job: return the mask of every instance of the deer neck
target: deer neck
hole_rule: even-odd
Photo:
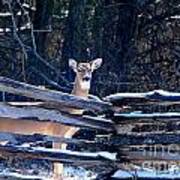
[[[82,89],[81,84],[80,86],[80,82],[76,76],[75,81],[72,92],[71,94],[82,97],[87,98],[89,93],[89,89]]]

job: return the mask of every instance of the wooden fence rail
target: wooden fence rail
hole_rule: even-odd
[[[114,146],[120,147],[126,145],[152,145],[161,144],[165,145],[172,144],[179,144],[180,142],[180,134],[173,133],[165,134],[167,133],[163,133],[159,134],[155,134],[135,135],[125,135],[127,134],[122,135],[118,135],[112,136],[108,143]]]
[[[15,120],[17,119],[20,121],[27,120],[45,122],[53,122],[74,126],[90,128],[96,129],[100,129],[106,131],[113,131],[114,127],[113,128],[113,123],[111,120],[107,120],[99,117],[81,116],[79,116],[62,113],[56,110],[43,109],[43,108],[27,106],[29,107],[14,107],[7,104],[1,103],[0,106],[0,117],[3,118],[10,118]]]
[[[56,142],[70,144],[74,144],[78,146],[78,147],[89,148],[95,152],[96,151],[102,149],[106,149],[111,147],[118,148],[122,148],[124,147],[138,145],[138,146],[143,145],[149,146],[162,144],[163,145],[176,144],[178,145],[180,141],[180,134],[173,133],[165,134],[155,134],[143,135],[139,134],[135,135],[129,135],[125,134],[110,136],[112,137],[97,136],[95,140],[89,140],[72,138],[68,138],[53,136],[43,135],[39,134],[25,135],[12,133],[0,132],[0,141],[7,141],[12,144],[34,143],[41,143]]]
[[[77,165],[79,164],[84,165],[82,164],[87,165],[88,163],[89,167],[91,164],[94,165],[105,163],[109,163],[116,160],[116,155],[115,153],[103,152],[89,153],[91,152],[85,153],[87,152],[78,152],[67,150],[58,150],[45,148],[41,148],[35,147],[37,148],[32,147],[28,147],[13,145],[0,145],[0,153],[4,156],[8,156],[10,155],[23,157],[27,158],[31,158],[47,160],[54,162],[60,162],[66,164],[72,164]]]
[[[111,107],[110,103],[96,101],[94,100],[90,100],[88,99],[86,100],[82,98],[65,93],[57,91],[44,89],[39,88],[35,86],[20,82],[4,77],[0,77],[0,91],[6,92],[18,95],[24,96],[35,99],[53,103],[57,105],[66,106],[74,108],[86,109],[90,110],[99,111],[106,111],[111,110]]]
[[[115,121],[117,125],[118,124],[124,123],[137,122],[152,122],[153,120],[154,124],[156,122],[165,122],[178,122],[180,119],[180,112],[175,112],[159,113],[141,113],[133,112],[131,113],[123,113],[115,114],[113,117],[113,121]]]
[[[61,143],[65,143],[69,145],[76,145],[79,149],[81,148],[89,150],[90,149],[95,152],[96,151],[106,150],[108,149],[108,145],[104,144],[104,143],[97,140],[91,140],[72,138],[66,138],[62,137],[45,135],[39,134],[25,135],[14,133],[0,132],[0,140],[1,142],[5,142],[9,144],[29,144],[27,143],[35,145],[44,144],[44,145],[50,143],[52,144],[52,142]]]
[[[119,93],[111,95],[108,96],[103,99],[109,102],[123,104],[137,104],[138,102],[141,103],[153,103],[176,104],[180,104],[180,93],[168,92],[169,91],[159,90],[156,90],[152,91],[144,93]]]

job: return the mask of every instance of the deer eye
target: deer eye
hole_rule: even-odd
[[[82,66],[81,66],[79,67],[78,68],[78,72],[84,72],[88,70],[84,67]]]
[[[82,73],[85,72],[85,69],[82,69],[80,68],[79,67],[78,72]]]

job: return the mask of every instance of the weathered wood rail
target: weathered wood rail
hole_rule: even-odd
[[[131,113],[123,113],[115,114],[113,118],[113,122],[114,121],[118,124],[124,123],[137,122],[150,122],[154,121],[155,122],[178,122],[180,118],[180,112],[176,112],[160,113],[140,113],[135,112]]]
[[[109,103],[96,101],[92,100],[86,100],[82,98],[65,93],[60,92],[58,91],[43,89],[39,88],[35,86],[13,80],[8,78],[2,77],[0,77],[0,91],[6,92],[18,95],[24,96],[35,99],[53,103],[57,105],[56,107],[56,109],[58,105],[71,107],[74,108],[86,109],[90,110],[99,111],[106,111],[111,110],[111,106],[112,107]]]
[[[37,107],[30,107],[32,106],[24,107],[14,107],[7,104],[1,103],[0,106],[0,118],[8,118],[16,120],[17,118],[19,121],[32,120],[30,121],[50,122],[54,122],[67,125],[82,127],[97,129],[99,129],[107,131],[112,131],[114,130],[112,121],[101,118],[86,116],[79,116],[67,114],[58,111],[54,109],[54,110],[45,109]]]
[[[120,93],[108,96],[102,100],[90,99],[85,99],[57,91],[39,88],[35,86],[20,82],[4,77],[0,77],[0,91],[11,93],[16,95],[25,96],[40,101],[28,103],[22,102],[15,103],[15,102],[0,103],[0,126],[1,124],[1,119],[8,119],[22,121],[44,122],[48,122],[78,127],[92,130],[96,133],[92,140],[72,138],[70,139],[67,138],[40,134],[17,134],[4,132],[0,132],[0,141],[9,142],[0,146],[0,153],[4,156],[20,156],[26,158],[44,159],[48,160],[76,165],[92,167],[98,164],[108,164],[112,162],[115,168],[120,167],[120,164],[138,161],[140,162],[153,160],[155,161],[180,162],[180,158],[179,149],[172,149],[177,153],[177,157],[172,157],[166,152],[162,157],[162,152],[157,152],[156,156],[152,155],[153,149],[146,150],[147,157],[140,148],[143,146],[149,147],[159,145],[168,146],[172,144],[179,148],[180,140],[180,111],[174,112],[154,112],[148,113],[131,111],[131,106],[150,105],[168,105],[179,106],[180,102],[180,93],[173,93],[160,90],[144,93]],[[65,151],[44,148],[32,147],[24,147],[23,143],[36,146],[51,142],[65,143],[71,145],[75,145],[80,150],[87,151],[88,153],[81,152]],[[84,109],[93,112],[93,114],[80,116],[68,114],[64,112],[63,107],[69,108]],[[136,150],[132,149],[136,146]],[[126,105],[128,107],[128,113]],[[111,158],[113,155],[113,161]]]
[[[43,148],[26,147],[14,145],[0,145],[0,153],[5,156],[10,154],[14,156],[19,156],[29,158],[33,158],[47,160],[54,162],[58,162],[70,164],[69,163],[76,165],[81,164],[81,165],[85,164],[92,165],[102,164],[106,162],[116,161],[116,157],[115,154],[106,152],[86,153],[82,152],[78,152],[67,150],[59,150]]]
[[[156,90],[152,91],[144,93],[119,93],[108,96],[103,99],[105,100],[114,103],[123,104],[121,105],[128,104],[136,104],[140,103],[145,104],[145,103],[149,104],[151,103],[168,104],[180,104],[180,93],[177,93],[160,90]]]

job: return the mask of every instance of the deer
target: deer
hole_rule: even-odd
[[[40,134],[56,136],[71,138],[78,130],[78,128],[72,127],[67,125],[63,125],[58,123],[46,122],[36,122],[32,120],[27,120],[19,121],[15,119],[5,118],[0,118],[0,131],[2,132],[6,132],[24,134]],[[89,62],[82,62],[78,63],[77,61],[73,59],[69,59],[69,67],[73,70],[76,75],[73,87],[71,94],[83,98],[87,99],[88,97],[91,85],[92,77],[93,72],[97,69],[102,65],[102,61],[101,57],[96,59]],[[62,174],[63,172],[63,165],[59,163],[54,163],[54,175],[53,179],[58,180]],[[71,114],[78,115],[82,115],[84,111],[85,110],[68,108],[64,110]],[[64,144],[57,143],[53,143],[52,147],[56,149],[66,149],[66,145]]]
[[[69,59],[69,67],[73,70],[76,75],[74,85],[71,94],[86,99],[88,98],[89,93],[91,85],[92,75],[95,70],[99,68],[102,64],[102,60],[101,58],[97,58],[97,59],[91,61],[91,62],[82,63],[77,63],[77,61],[73,59]],[[70,127],[69,129],[69,126],[64,134],[64,137],[69,138],[70,138],[77,132],[79,128]],[[63,166],[64,165],[55,163],[54,166],[54,174],[57,175],[64,173],[63,172]],[[78,115],[82,115],[84,111],[85,110],[73,109],[67,109],[67,113],[68,112],[71,114]],[[54,148],[66,149],[66,145],[64,144],[54,143]]]

